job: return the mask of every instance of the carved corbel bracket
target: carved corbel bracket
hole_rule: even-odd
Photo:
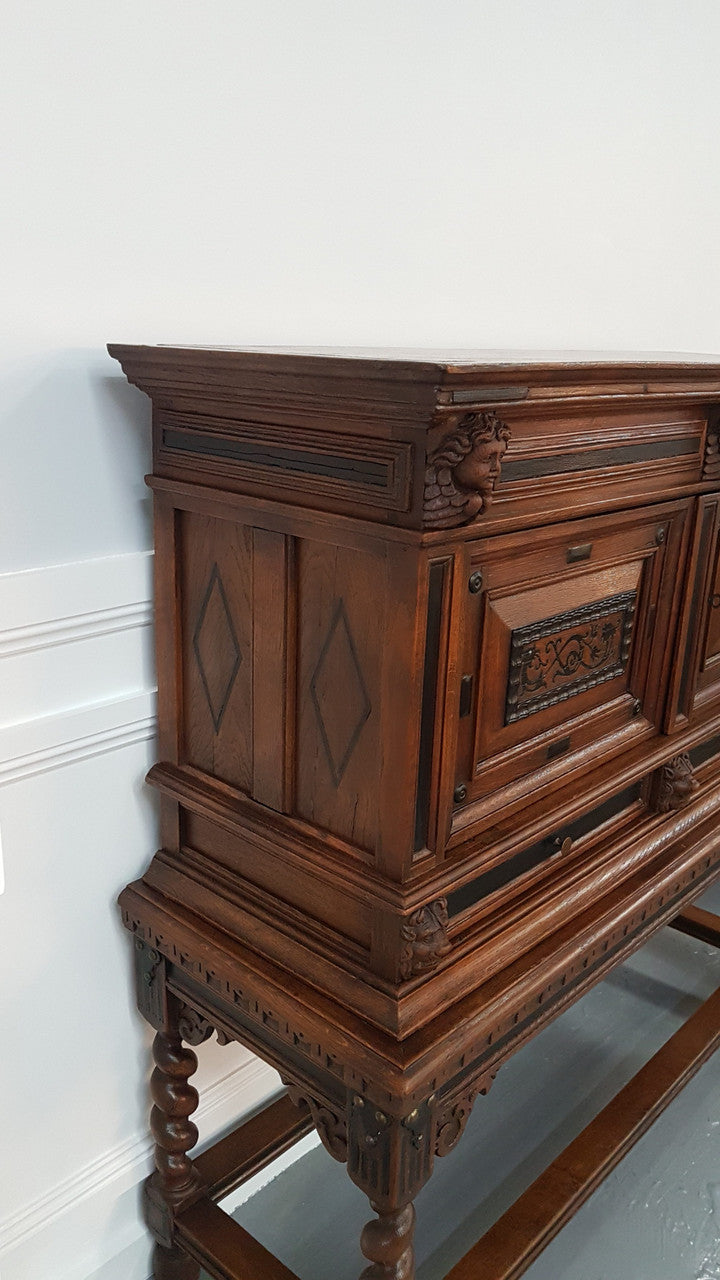
[[[433,971],[442,957],[450,953],[451,947],[447,932],[448,922],[447,899],[442,898],[415,911],[402,926],[401,933],[403,944],[400,959],[400,974],[403,981],[407,981],[414,976]]]
[[[218,1044],[228,1044],[232,1041],[222,1030],[218,1030],[199,1010],[193,1009],[192,1005],[182,1005],[178,1015],[178,1030],[186,1044],[204,1044],[213,1032],[217,1032]]]
[[[500,475],[501,463],[510,438],[510,429],[495,413],[468,412],[446,419],[447,433],[428,458],[425,476],[423,507],[423,525],[428,528],[449,528],[468,523],[485,510],[491,503],[495,484]]]
[[[475,1080],[459,1093],[455,1092],[449,1096],[447,1100],[439,1100],[435,1120],[435,1154],[440,1157],[447,1155],[456,1146],[463,1134],[478,1096],[487,1094],[497,1074],[496,1069]]]
[[[322,1143],[334,1159],[342,1163],[346,1162],[348,1157],[347,1118],[344,1111],[335,1109],[313,1097],[304,1086],[282,1077],[283,1081],[287,1088],[290,1099],[298,1107],[307,1106]]]
[[[668,813],[678,810],[690,802],[699,785],[689,756],[684,753],[676,756],[656,771],[652,778],[648,798],[648,807],[656,813]]]

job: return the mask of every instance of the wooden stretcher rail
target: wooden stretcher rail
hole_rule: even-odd
[[[720,1044],[720,989],[706,1001],[490,1229],[446,1275],[447,1280],[517,1280],[644,1133]]]
[[[696,907],[688,906],[670,922],[670,927],[713,946],[720,947],[720,917]]]
[[[202,1198],[183,1212],[176,1222],[177,1241],[185,1252],[208,1271],[215,1280],[298,1280],[297,1276],[286,1267],[258,1241],[210,1199]]]
[[[315,1128],[308,1110],[299,1111],[285,1094],[249,1120],[241,1123],[225,1137],[194,1159],[193,1163],[200,1176],[208,1198],[217,1200],[226,1195],[268,1165]]]

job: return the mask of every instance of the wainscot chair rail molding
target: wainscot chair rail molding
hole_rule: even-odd
[[[219,1208],[217,1201],[314,1127],[376,1212],[362,1234],[366,1280],[413,1280],[413,1199],[462,1134],[471,1109],[512,1053],[665,923],[720,946],[720,920],[690,904],[720,873],[720,358],[369,350],[237,350],[113,345],[108,350],[153,403],[159,758],[148,777],[161,796],[161,846],[143,878],[121,894],[122,917],[134,937],[138,1006],[156,1030],[152,1121],[158,1164],[145,1193],[156,1280],[197,1280],[201,1266],[219,1280],[293,1280],[290,1272]],[[715,1048],[720,1036],[720,994],[714,995],[450,1273],[453,1280],[518,1277]],[[194,1161],[194,1048],[212,1034],[244,1044],[279,1070],[288,1088],[282,1098]]]

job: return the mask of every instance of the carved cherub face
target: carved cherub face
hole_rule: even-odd
[[[450,527],[470,521],[490,504],[495,484],[500,474],[501,462],[510,437],[510,429],[493,413],[468,412],[454,421],[452,430],[429,457],[426,470],[423,500],[423,518],[425,527],[433,528]]]
[[[471,449],[455,468],[455,480],[466,489],[473,490],[481,495],[486,506],[490,503],[495,483],[500,474],[501,462],[507,447],[507,440],[497,436],[487,439],[478,438],[474,441]]]

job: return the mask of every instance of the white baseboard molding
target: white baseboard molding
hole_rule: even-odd
[[[0,634],[0,657],[14,656],[59,645],[97,637],[139,627],[150,627],[152,620],[152,606],[148,600],[101,610],[90,610],[78,616],[52,620],[29,627],[8,628]]]
[[[155,683],[152,643],[152,553],[138,552],[0,575],[0,724],[4,728],[125,695],[126,691],[142,691]]]
[[[147,551],[44,567],[0,575],[0,616],[5,624],[0,629],[0,657],[19,654],[151,623],[152,552]]]
[[[75,1173],[47,1195],[39,1198],[0,1224],[0,1274],[4,1280],[100,1280],[148,1280],[150,1244],[140,1213],[140,1187],[152,1167],[150,1139],[144,1134],[130,1138]],[[238,1067],[204,1091],[198,1116],[209,1137],[215,1137],[272,1096],[281,1086],[276,1072],[257,1059],[249,1057]],[[266,1182],[274,1175],[274,1170],[266,1175]]]
[[[153,690],[143,690],[120,698],[0,727],[0,786],[15,782],[39,773],[152,738],[156,730],[155,694]]]

